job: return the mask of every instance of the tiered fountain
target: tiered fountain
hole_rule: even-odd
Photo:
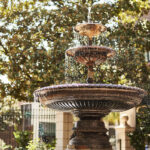
[[[74,131],[70,139],[69,144],[67,150],[112,150],[111,146],[109,142],[109,139],[106,134],[106,130],[104,124],[100,119],[109,113],[109,112],[114,111],[120,111],[127,110],[139,104],[146,93],[145,91],[139,88],[119,85],[109,84],[93,84],[93,74],[94,76],[93,68],[96,65],[98,65],[105,61],[109,58],[115,55],[115,51],[110,48],[99,46],[92,46],[92,38],[98,35],[106,29],[103,25],[94,23],[81,23],[76,26],[74,30],[83,36],[87,36],[89,39],[89,46],[84,46],[68,49],[66,52],[67,55],[74,58],[78,62],[88,67],[88,76],[87,83],[83,84],[70,84],[56,85],[42,88],[34,92],[35,97],[39,99],[41,103],[49,107],[57,110],[68,111],[72,112],[76,116],[81,119],[75,123],[73,130]]]

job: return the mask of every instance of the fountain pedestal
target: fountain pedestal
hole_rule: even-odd
[[[146,94],[144,90],[134,87],[123,86],[119,85],[99,84],[66,84],[62,85],[58,85],[42,88],[34,92],[35,97],[45,105],[51,108],[67,112],[72,112],[76,116],[81,119],[77,122],[76,121],[73,131],[74,132],[70,140],[67,150],[111,150],[111,147],[109,143],[109,140],[106,134],[107,130],[105,128],[101,118],[108,114],[109,112],[114,111],[121,111],[130,109],[139,104],[141,100]]]
[[[110,145],[108,136],[106,134],[107,130],[105,129],[104,124],[102,121],[102,117],[103,117],[106,115],[104,114],[93,111],[87,111],[81,112],[81,111],[79,112],[74,112],[75,116],[79,117],[81,119],[75,123],[73,130],[74,131],[70,139],[69,144],[66,150],[112,150],[111,145]]]

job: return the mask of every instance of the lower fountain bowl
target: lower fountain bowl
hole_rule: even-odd
[[[40,89],[35,91],[34,94],[35,98],[37,99],[43,104],[53,109],[65,111],[73,111],[80,110],[84,111],[88,110],[99,111],[103,113],[107,113],[111,111],[122,111],[127,110],[141,103],[142,98],[146,95],[145,91],[139,88],[120,85],[108,84],[65,84],[61,85],[57,85],[46,87]]]

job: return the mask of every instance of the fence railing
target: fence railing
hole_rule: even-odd
[[[12,109],[7,112],[0,114],[0,148],[3,144],[4,143],[8,145],[16,146],[16,144],[13,133],[15,131],[16,125],[18,130],[25,131],[25,130],[30,131],[33,133],[33,140],[41,139],[43,142],[50,142],[54,139],[55,139],[56,130],[55,115],[55,111],[52,110],[48,108],[39,107],[37,108],[32,108],[32,106],[30,105],[22,106],[21,109],[16,110]]]

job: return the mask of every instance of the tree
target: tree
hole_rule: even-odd
[[[112,112],[110,113],[106,116],[103,118],[103,121],[111,125],[115,125],[119,124],[120,116],[121,115],[117,112]]]
[[[136,128],[133,132],[129,133],[130,141],[131,145],[137,150],[145,150],[145,146],[146,144],[150,144],[150,118],[149,120],[150,116],[150,109],[147,105],[146,107],[143,107],[139,108],[139,109],[136,115]]]
[[[19,110],[17,110],[15,105],[14,105],[16,102],[16,100],[10,97],[5,97],[7,98],[2,99],[0,103],[0,132],[3,131],[8,130],[10,128],[14,125],[20,122],[21,118],[21,114]]]
[[[108,83],[125,84],[138,86],[149,90],[147,84],[150,80],[149,76],[150,72],[150,69],[146,67],[144,56],[144,52],[150,47],[149,38],[150,23],[139,18],[149,11],[150,6],[148,0],[143,1],[141,0],[119,0],[112,3],[99,4],[97,0],[82,0],[70,1],[58,0],[54,1],[42,0],[17,1],[13,0],[9,1],[4,0],[0,2],[0,17],[1,21],[0,28],[0,74],[8,77],[10,83],[4,83],[0,80],[0,95],[1,99],[10,96],[21,101],[24,100],[29,101],[33,101],[33,92],[38,88],[54,84],[65,83],[65,50],[73,45],[73,41],[74,37],[73,32],[73,27],[80,22],[87,21],[88,6],[92,4],[91,16],[93,22],[100,22],[108,27],[106,32],[95,39],[96,43],[100,45],[112,46],[117,52],[115,59],[112,59],[103,65],[96,67],[95,82],[100,83]],[[77,66],[80,70],[81,82],[85,81],[86,71],[81,64]],[[112,24],[113,22],[114,26],[107,26]]]
[[[23,131],[15,130],[17,131],[13,132],[16,143],[17,141],[18,147],[16,150],[27,150],[27,147],[31,139],[32,135],[33,134],[29,131]]]

